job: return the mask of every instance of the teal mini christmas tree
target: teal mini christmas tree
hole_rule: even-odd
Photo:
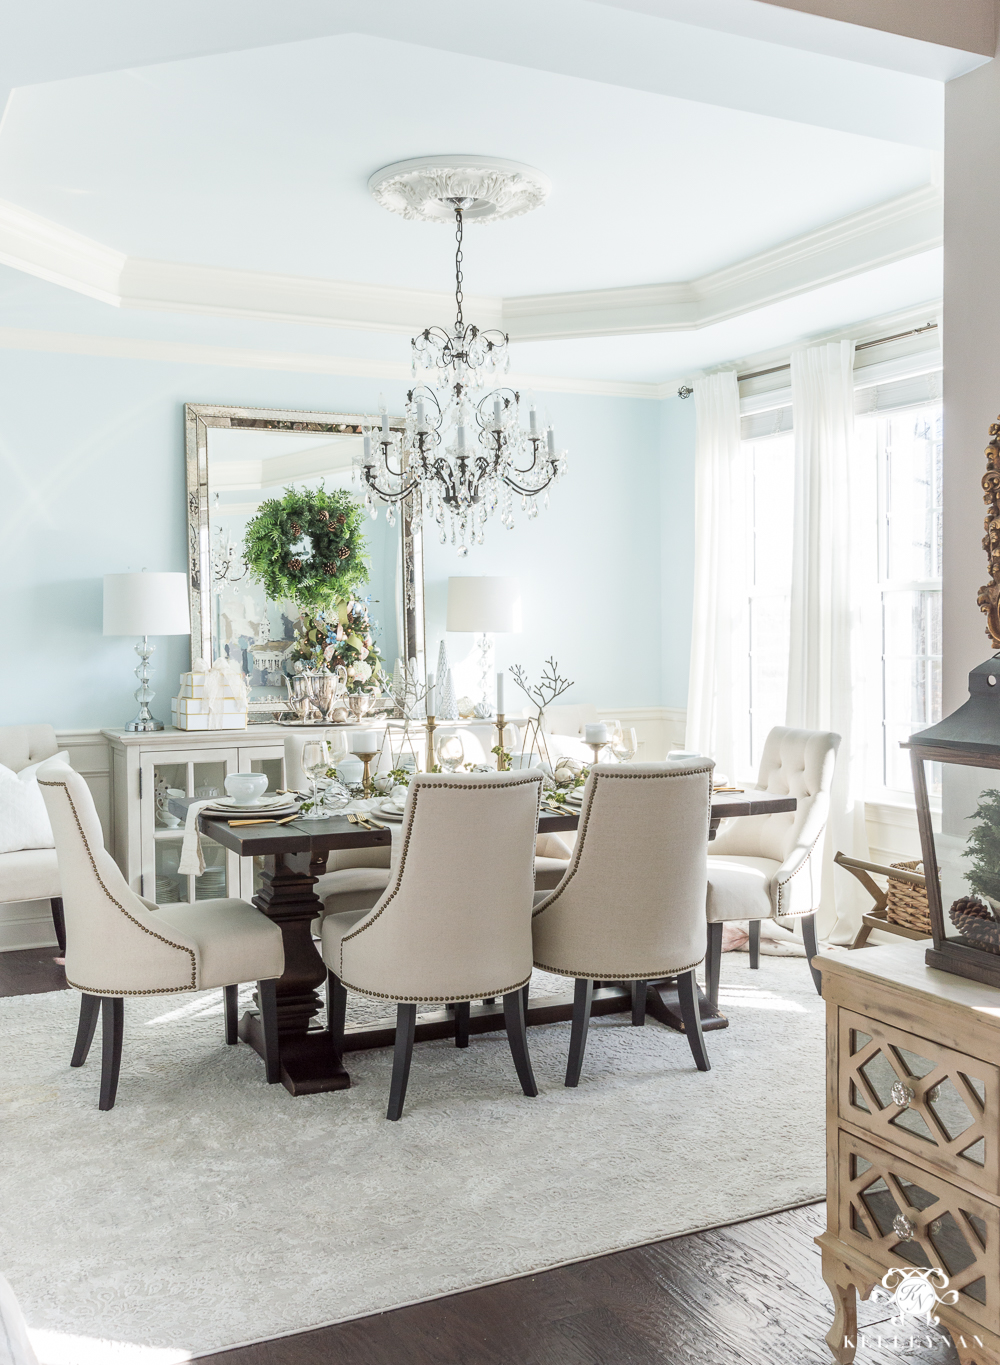
[[[971,866],[965,877],[969,885],[979,896],[1000,902],[1000,790],[990,789],[981,793],[978,806],[972,819],[977,819],[980,823],[974,826],[967,842],[966,850]]]

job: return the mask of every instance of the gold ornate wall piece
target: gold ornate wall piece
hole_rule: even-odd
[[[986,533],[982,542],[987,554],[991,582],[979,588],[977,602],[987,618],[987,634],[994,648],[1000,648],[1000,417],[989,427],[990,442],[985,451],[987,470],[982,480],[984,500],[988,510],[984,523]]]

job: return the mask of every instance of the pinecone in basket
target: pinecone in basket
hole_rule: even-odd
[[[299,572],[302,567],[302,561],[298,558],[291,558],[288,564],[288,568],[290,572],[295,573]]]
[[[1000,954],[1000,922],[996,918],[991,908],[976,897],[963,897],[956,900],[950,908],[949,917],[968,945],[991,953]]]

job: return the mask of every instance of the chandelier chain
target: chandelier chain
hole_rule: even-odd
[[[456,205],[455,213],[456,219],[456,256],[455,260],[456,276],[456,304],[457,308],[456,323],[456,331],[460,332],[464,329],[463,312],[463,274],[462,270],[463,254],[462,246],[463,238],[463,216],[462,209]]]

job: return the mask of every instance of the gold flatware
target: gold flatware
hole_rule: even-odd
[[[358,812],[349,812],[346,817],[350,823],[355,824],[364,829],[371,831],[372,827],[368,825],[365,819]]]
[[[298,818],[297,812],[290,815],[279,819],[271,818],[260,818],[237,820],[231,820],[228,822],[231,828],[266,824],[283,825],[291,822]]]

